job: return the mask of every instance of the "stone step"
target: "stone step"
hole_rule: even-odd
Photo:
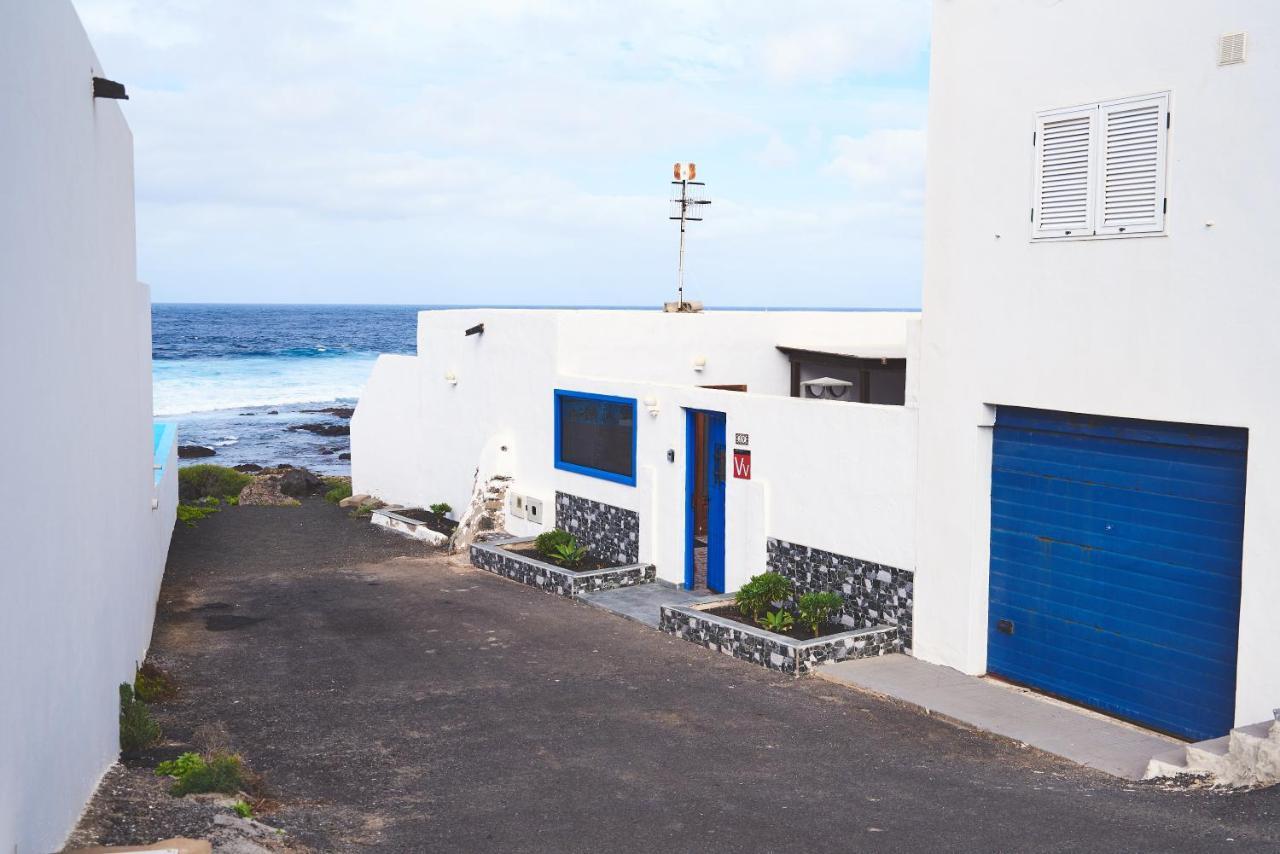
[[[1175,747],[1154,756],[1149,762],[1143,779],[1167,778],[1186,774],[1203,775],[1208,772],[1200,770],[1192,770],[1187,763],[1187,752],[1185,747]]]

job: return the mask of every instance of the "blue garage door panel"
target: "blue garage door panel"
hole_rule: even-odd
[[[1226,734],[1233,723],[1247,445],[1247,432],[1243,429],[1142,421],[1001,406],[994,434],[988,671],[1160,730],[1197,740]]]

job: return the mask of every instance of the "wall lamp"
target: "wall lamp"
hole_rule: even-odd
[[[458,380],[456,375],[453,371],[449,371],[444,374],[444,379],[448,384],[452,385],[456,385]]]
[[[704,370],[706,366],[706,356],[696,356],[693,361],[693,370],[700,372]]]
[[[653,396],[646,396],[643,401],[644,406],[648,409],[649,414],[654,417],[658,415],[660,410],[658,400]]]

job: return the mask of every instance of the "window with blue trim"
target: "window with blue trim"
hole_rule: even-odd
[[[555,390],[555,468],[635,486],[636,462],[636,399]]]

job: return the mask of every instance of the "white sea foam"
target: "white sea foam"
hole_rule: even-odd
[[[241,408],[308,403],[324,403],[358,397],[371,372],[376,356],[371,354],[354,354],[327,358],[267,357],[160,360],[153,361],[154,410],[156,415],[167,416]]]

